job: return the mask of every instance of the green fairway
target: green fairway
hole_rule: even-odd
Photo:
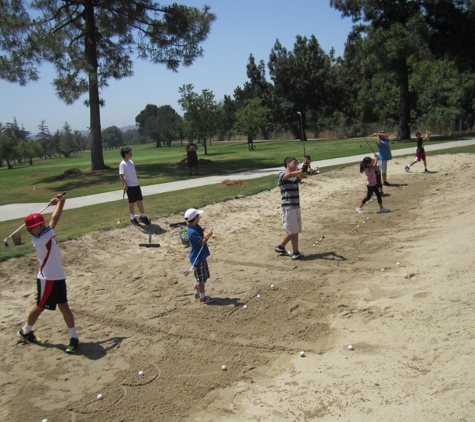
[[[90,164],[90,152],[79,154],[69,159],[59,158],[48,160],[36,160],[33,166],[23,165],[10,170],[4,168],[0,170],[0,204],[37,202],[46,204],[53,195],[66,190],[69,198],[122,189],[118,174],[118,165],[121,158],[118,150],[104,151],[105,162],[112,170],[92,173],[87,171]],[[204,155],[204,148],[200,144],[199,159],[211,160],[208,164],[200,166],[200,175],[205,176],[282,166],[283,159],[287,156],[303,157],[303,150],[301,141],[271,141],[257,143],[257,150],[249,152],[245,142],[214,142],[208,146],[208,155]],[[276,187],[276,176],[268,176],[256,179],[247,180],[243,186],[218,187],[213,185],[148,196],[143,200],[148,216],[155,218],[182,212],[189,207],[201,207],[239,197],[250,195]],[[188,179],[188,169],[174,166],[185,157],[184,148],[179,145],[157,148],[149,144],[133,147],[133,153],[139,179],[142,186],[173,181]],[[123,204],[118,201],[64,211],[63,216],[57,230],[57,241],[73,239],[86,233],[116,228]],[[305,145],[307,154],[315,161],[370,152],[363,138],[362,139],[330,140],[307,141]],[[0,251],[0,262],[32,251],[28,233],[23,228],[22,235],[25,244]],[[24,215],[15,220],[0,222],[0,232],[4,239],[23,223]],[[441,151],[437,154],[463,153],[475,153],[475,145]],[[83,172],[63,180],[55,179],[70,168],[77,168]],[[393,150],[415,145],[413,141],[390,143]],[[127,218],[122,217],[123,224],[129,224]],[[323,173],[332,169],[324,168]]]
[[[11,169],[1,168],[0,204],[19,203],[46,202],[57,192],[67,191],[70,198],[118,190],[122,187],[118,175],[118,166],[122,158],[118,149],[103,151],[105,164],[111,169],[100,172],[90,172],[90,151],[74,155],[70,158],[36,159],[33,165],[26,164],[18,165]],[[303,145],[300,140],[290,141],[256,141],[256,151],[248,151],[246,142],[214,142],[208,146],[208,155],[204,155],[204,146],[199,144],[198,156],[200,160],[209,160],[200,167],[200,176],[220,175],[252,170],[281,166],[284,158],[288,156],[303,158]],[[186,157],[185,148],[175,141],[171,147],[156,148],[154,144],[149,144],[133,147],[133,159],[141,186],[144,186],[188,179],[188,169],[176,165]],[[306,153],[315,161],[370,152],[368,145],[362,138],[344,139],[311,140],[305,142]],[[415,145],[415,141],[391,142],[391,147],[395,150]],[[61,180],[63,173],[70,169],[78,169],[80,173]],[[375,150],[374,138],[367,138]],[[430,143],[448,142],[442,139]]]

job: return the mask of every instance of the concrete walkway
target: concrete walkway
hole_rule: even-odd
[[[279,167],[249,171],[238,173],[205,177],[193,177],[189,179],[180,181],[146,186],[142,187],[142,192],[144,196],[152,195],[208,185],[218,184],[225,180],[235,180],[252,179],[274,174],[276,175],[283,170],[283,165]],[[65,209],[72,209],[92,205],[116,201],[122,199],[122,189],[110,192],[68,199],[66,202]],[[11,204],[0,206],[0,221],[6,221],[23,217],[31,213],[37,212],[43,208],[47,204],[43,203],[28,203],[26,204]],[[353,156],[337,158],[312,162],[313,167],[317,166],[321,168],[344,164],[360,162],[365,156],[370,156],[370,153],[366,152],[364,154]],[[425,150],[429,152],[458,147],[466,146],[475,144],[475,139],[465,140],[431,145],[426,143]],[[392,152],[393,157],[415,154],[415,145],[408,148],[400,149]],[[42,214],[47,214],[53,211],[46,209]]]

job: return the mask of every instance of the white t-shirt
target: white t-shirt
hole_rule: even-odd
[[[60,251],[54,239],[55,235],[53,228],[49,225],[39,236],[35,236],[31,239],[39,259],[40,267],[36,278],[48,280],[65,280],[65,275],[62,266],[61,256]]]
[[[119,175],[123,175],[125,179],[125,181],[127,185],[132,187],[140,185],[139,184],[138,179],[136,173],[134,164],[132,160],[122,160],[122,161],[119,166]]]

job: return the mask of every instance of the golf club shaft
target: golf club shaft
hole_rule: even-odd
[[[184,273],[186,275],[188,275],[193,269],[204,247],[206,243],[205,241],[201,247],[189,270]]]
[[[4,239],[4,243],[11,237],[25,226],[25,223],[24,223],[19,227],[17,229]],[[45,209],[49,207],[52,204],[48,204],[48,205],[41,209],[38,213],[42,213]]]
[[[299,112],[296,113],[299,114],[300,123],[301,133],[301,140],[303,144],[303,147],[304,157],[306,157],[305,142],[304,130],[303,123],[302,114]]]
[[[363,137],[369,147],[373,153],[374,154],[375,154],[374,150],[372,148],[369,143],[366,139],[367,138]]]
[[[9,247],[7,240],[8,239],[11,237],[25,226],[25,223],[23,223],[23,224],[8,236],[5,238],[3,242],[6,247]],[[50,203],[40,210],[38,213],[41,213],[47,208],[51,205],[51,201]],[[60,195],[65,195],[66,193],[66,191],[65,191]]]
[[[125,194],[125,190],[123,190],[123,196],[120,207],[120,212],[119,219],[117,223],[118,224],[120,224],[122,215],[123,214],[123,210]]]

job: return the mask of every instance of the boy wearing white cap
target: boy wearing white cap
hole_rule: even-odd
[[[194,269],[194,274],[197,282],[194,286],[194,290],[195,298],[199,298],[200,303],[208,304],[214,302],[213,298],[205,294],[205,283],[210,276],[209,269],[206,259],[210,254],[207,244],[208,239],[213,235],[213,232],[204,230],[199,224],[200,220],[200,216],[205,211],[191,208],[185,212],[184,218],[188,225],[188,237],[190,244],[190,252],[189,257]]]

